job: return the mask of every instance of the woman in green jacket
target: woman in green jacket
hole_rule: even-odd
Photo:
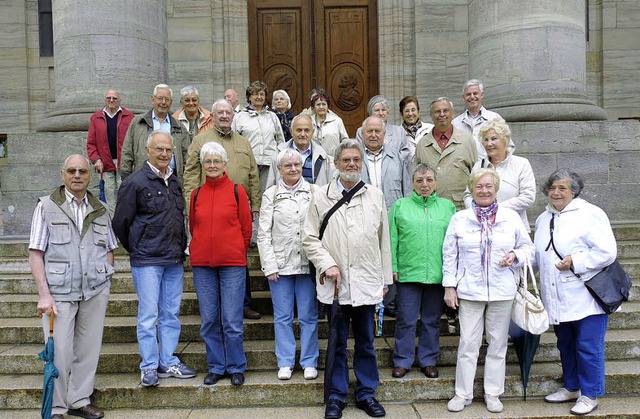
[[[456,211],[455,206],[451,201],[436,196],[436,174],[434,169],[424,164],[418,164],[412,172],[413,191],[412,196],[400,199],[392,207],[389,215],[392,259],[394,280],[397,284],[398,313],[396,323],[392,377],[402,378],[414,363],[416,326],[419,315],[421,320],[421,329],[418,344],[418,359],[421,370],[428,378],[438,378],[436,361],[440,351],[439,339],[440,329],[440,317],[442,312],[444,292],[442,285],[442,245],[450,219]]]

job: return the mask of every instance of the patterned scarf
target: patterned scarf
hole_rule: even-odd
[[[421,128],[422,124],[420,120],[418,120],[416,124],[412,125],[407,125],[403,120],[402,125],[403,129],[404,128],[408,135],[415,139],[418,130]]]
[[[489,269],[491,265],[492,239],[492,227],[495,222],[495,217],[498,207],[498,203],[496,199],[492,204],[487,207],[478,207],[474,200],[472,203],[472,208],[481,226],[480,237],[481,260],[482,266],[482,275],[486,285],[488,282]]]

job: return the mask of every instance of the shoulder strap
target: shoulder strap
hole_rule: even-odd
[[[314,162],[312,177],[313,183],[315,183],[318,175],[321,169],[323,163],[319,155],[317,160],[316,158],[315,164]],[[313,156],[313,154],[310,155]]]
[[[559,253],[555,247],[555,245],[553,240],[554,224],[555,216],[553,213],[550,220],[549,228],[550,230],[550,240],[546,248],[545,247],[545,251],[548,251],[550,247],[551,248],[552,248],[559,259],[562,260],[564,257]],[[578,279],[582,276],[580,275],[575,273],[573,266],[572,267],[571,265],[570,270]]]
[[[350,191],[343,195],[343,197],[332,207],[328,211],[322,221],[319,232],[319,240],[322,240],[325,231],[330,218],[340,207],[346,203],[350,202],[351,198],[361,189],[365,186],[365,182],[361,181],[353,187]],[[327,194],[329,189],[329,185],[327,188]]]

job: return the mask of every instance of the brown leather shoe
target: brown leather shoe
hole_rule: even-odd
[[[439,375],[438,370],[435,366],[426,366],[422,368],[422,372],[424,373],[427,378],[438,378]]]
[[[261,317],[260,313],[249,308],[248,309],[244,309],[243,314],[244,319],[251,319],[256,320],[261,318]]]
[[[408,370],[404,368],[397,366],[395,366],[392,370],[392,377],[397,378],[401,378],[405,376]]]
[[[89,404],[77,409],[69,409],[67,413],[70,415],[75,416],[81,417],[87,419],[99,419],[104,417],[104,411],[97,407]]]

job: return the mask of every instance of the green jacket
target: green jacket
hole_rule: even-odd
[[[435,192],[426,199],[420,196],[414,191],[411,196],[397,200],[392,207],[389,215],[390,223],[390,236],[393,272],[398,274],[398,282],[414,282],[428,284],[442,284],[442,247],[446,231],[449,223],[456,210],[455,206],[450,200],[437,197]]]

